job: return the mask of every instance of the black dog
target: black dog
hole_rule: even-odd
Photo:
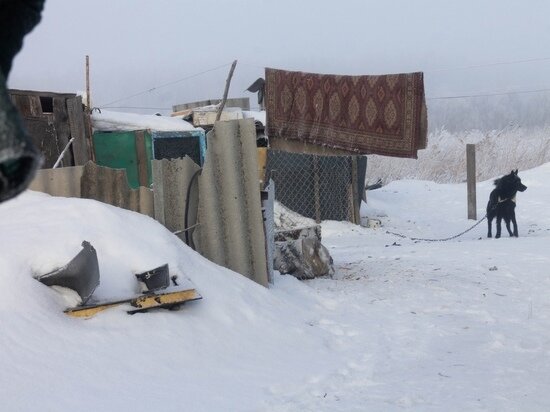
[[[516,199],[516,195],[517,191],[523,192],[528,188],[521,183],[521,179],[518,176],[518,171],[517,169],[509,174],[495,180],[494,183],[496,187],[490,194],[490,198],[487,207],[488,231],[488,237],[492,238],[492,221],[496,216],[496,228],[497,230],[495,238],[501,238],[501,223],[503,218],[510,236],[518,237],[518,229],[515,215]],[[509,222],[513,223],[514,229],[512,233]]]

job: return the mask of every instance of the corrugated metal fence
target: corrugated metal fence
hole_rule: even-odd
[[[186,234],[185,229],[192,227],[196,224],[197,220],[198,186],[191,181],[194,175],[201,170],[199,166],[188,157],[182,159],[164,160],[153,160],[152,164],[153,178],[155,219],[168,228],[170,231],[178,233],[179,237],[194,248],[192,233],[191,228]],[[187,205],[189,195],[190,204]]]
[[[256,131],[253,119],[216,122],[213,130],[207,136],[207,152],[204,166],[199,181],[199,225],[195,233],[199,252],[210,260],[244,275],[260,284],[267,286],[268,282],[265,237],[263,226],[258,175],[258,166],[256,146]]]
[[[39,170],[29,189],[46,193],[56,196],[86,198],[100,201],[115,206],[141,213],[152,217],[154,213],[153,208],[153,194],[150,189],[143,187],[136,189],[131,189],[128,184],[128,180],[124,169],[113,169],[100,166],[90,161],[84,166]]]

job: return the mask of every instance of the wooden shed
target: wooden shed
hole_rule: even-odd
[[[42,168],[51,168],[54,164],[69,141],[74,136],[74,140],[70,148],[63,157],[63,166],[73,166],[84,165],[90,158],[88,146],[89,139],[89,118],[84,111],[81,97],[75,94],[20,90],[13,89],[8,91],[12,101],[19,111],[24,124],[37,148],[41,151],[44,158]]]

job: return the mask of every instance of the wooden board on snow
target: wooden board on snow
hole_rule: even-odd
[[[167,308],[171,309],[179,306],[187,302],[202,299],[195,289],[182,289],[180,290],[172,290],[168,292],[151,294],[144,294],[125,299],[114,301],[99,302],[94,304],[70,308],[64,311],[67,314],[74,317],[87,318],[91,317],[104,310],[123,304],[129,304],[135,308],[127,312],[130,314],[146,311],[150,309],[161,308]]]

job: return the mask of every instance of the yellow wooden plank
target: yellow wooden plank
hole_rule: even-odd
[[[266,172],[267,156],[267,148],[257,148],[258,169],[259,179],[263,188],[263,184],[265,181],[266,175],[265,177]]]
[[[84,318],[88,318],[93,316],[102,311],[112,307],[117,306],[121,304],[127,302],[117,302],[115,303],[111,303],[98,305],[94,306],[77,308],[72,308],[65,310],[66,314],[73,317]]]
[[[162,305],[183,303],[192,300],[200,299],[201,297],[196,291],[195,289],[190,289],[172,292],[168,292],[160,294],[142,295],[138,297],[114,302],[107,302],[91,306],[76,307],[65,310],[66,314],[73,317],[84,318],[88,318],[93,316],[102,311],[121,304],[128,303],[137,308],[144,309],[154,308]]]
[[[161,305],[183,303],[187,301],[197,299],[201,296],[193,289],[192,289],[182,291],[151,295],[143,295],[131,301],[132,306],[142,309],[154,308]]]

